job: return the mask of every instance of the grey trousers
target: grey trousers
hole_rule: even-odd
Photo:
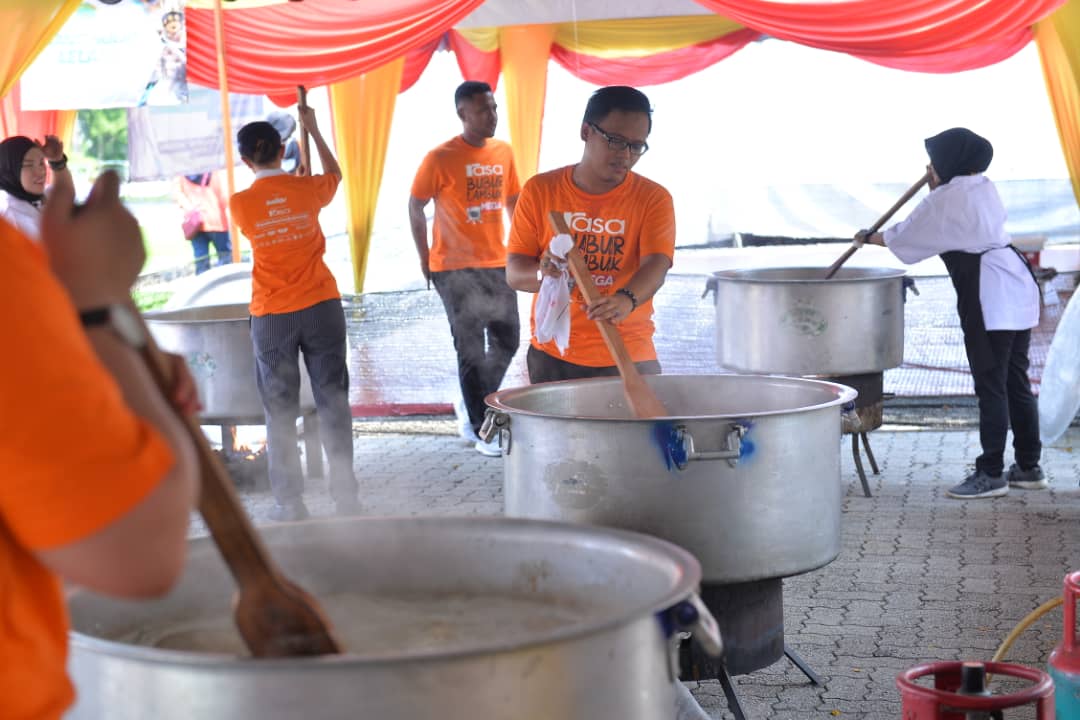
[[[300,499],[303,491],[303,478],[300,464],[296,423],[300,413],[299,396],[300,381],[299,356],[301,351],[310,379],[319,420],[322,442],[327,454],[330,494],[336,502],[355,502],[358,488],[353,469],[353,441],[351,412],[348,396],[349,381],[346,360],[346,329],[344,315],[340,299],[326,300],[297,312],[251,316],[251,334],[255,356],[256,380],[263,406],[267,430],[269,480],[275,499],[282,504]]]

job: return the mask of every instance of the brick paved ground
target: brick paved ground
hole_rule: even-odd
[[[1062,578],[1069,569],[1080,569],[1080,487],[1080,429],[1074,428],[1045,452],[1043,464],[1052,487],[1047,491],[1015,491],[1000,499],[962,502],[944,498],[943,489],[962,478],[976,453],[978,437],[972,430],[884,429],[870,435],[882,474],[872,479],[873,498],[863,498],[846,443],[842,453],[845,484],[842,551],[838,559],[821,570],[784,581],[786,640],[825,680],[823,687],[812,686],[786,659],[735,681],[749,718],[780,720],[835,717],[895,720],[900,717],[895,674],[921,661],[941,659],[988,659],[1015,624],[1040,603],[1060,593]],[[431,515],[500,514],[502,509],[502,460],[482,457],[454,434],[453,423],[448,420],[357,422],[356,463],[366,510],[371,514]],[[1013,647],[1008,659],[1041,668],[1060,635],[1061,614],[1058,609],[1029,629]],[[718,682],[689,683],[692,693],[713,717],[730,718]],[[272,501],[266,492],[243,492],[243,502],[258,524],[264,524]],[[331,512],[323,481],[308,480],[306,501],[316,516]],[[1005,717],[1030,718],[1032,713]]]

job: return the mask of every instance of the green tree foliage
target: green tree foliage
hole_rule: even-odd
[[[127,114],[124,108],[115,109],[81,110],[77,112],[77,123],[84,145],[85,154],[96,159],[100,162],[125,161],[128,153]]]

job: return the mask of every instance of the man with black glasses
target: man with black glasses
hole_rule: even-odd
[[[512,288],[537,294],[543,275],[561,277],[558,260],[548,249],[553,235],[547,215],[552,211],[563,212],[574,243],[582,254],[603,297],[587,307],[577,289],[571,294],[569,343],[561,353],[556,340],[541,343],[536,337],[536,303],[534,299],[532,321],[533,339],[526,358],[532,383],[615,375],[619,373],[597,327],[596,320],[616,323],[634,363],[642,373],[658,374],[661,370],[653,343],[652,298],[662,285],[672,262],[676,237],[672,197],[664,187],[631,171],[648,147],[647,139],[652,127],[651,107],[645,95],[632,87],[614,86],[598,89],[588,101],[580,130],[584,148],[581,162],[532,177],[523,188],[513,219],[508,247],[507,280]]]

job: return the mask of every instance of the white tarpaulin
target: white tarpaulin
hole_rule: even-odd
[[[220,94],[215,90],[191,86],[187,105],[133,108],[128,111],[129,179],[135,181],[163,179],[217,170],[225,166]],[[266,119],[263,96],[230,94],[231,121],[234,131],[249,121]]]
[[[186,59],[186,40],[182,0],[161,0],[152,3],[139,0],[120,0],[116,3],[86,0],[22,76],[20,85],[22,110],[89,109],[181,104],[187,100]]]

